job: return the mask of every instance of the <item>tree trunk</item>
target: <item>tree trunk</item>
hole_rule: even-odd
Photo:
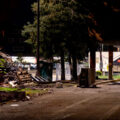
[[[109,46],[109,80],[112,80],[113,78],[113,46]]]
[[[64,56],[64,52],[62,50],[61,55],[61,80],[65,80],[65,67]]]
[[[75,55],[72,56],[73,66],[73,73],[72,77],[73,75],[73,80],[76,81],[78,80],[77,75],[77,60]]]
[[[100,45],[100,71],[103,72],[103,66],[102,53],[102,45]]]
[[[71,80],[73,80],[73,68],[71,59],[71,55],[69,53],[68,59],[70,67],[70,70]]]
[[[40,38],[40,32],[39,34],[40,30],[40,26],[39,28],[40,21],[39,23],[40,14],[40,10],[39,5],[40,1],[38,0],[37,8],[38,6],[37,11],[37,57],[36,55],[37,59],[37,71],[36,75],[39,76],[40,76],[40,64],[39,66],[40,53],[39,48],[40,50],[40,40],[39,42]]]
[[[89,78],[89,84],[91,85],[95,83],[96,73],[96,69],[95,71],[96,67],[96,57],[95,50],[96,49],[92,48],[90,50],[90,75],[88,76]]]

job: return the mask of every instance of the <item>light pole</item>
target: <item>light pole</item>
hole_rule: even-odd
[[[40,73],[40,69],[39,62],[40,54],[39,50],[40,46],[40,40],[39,42],[40,38],[40,25],[39,27],[40,23],[39,19],[40,17],[40,0],[37,0],[37,71],[36,75],[38,75],[39,77]]]

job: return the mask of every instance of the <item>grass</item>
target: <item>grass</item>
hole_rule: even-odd
[[[114,79],[120,79],[120,75],[116,75],[118,76],[113,76]]]
[[[43,89],[33,90],[29,88],[25,88],[25,89],[20,90],[26,92],[26,95],[33,95],[39,93],[40,94],[44,94],[48,92],[48,89]]]
[[[0,87],[0,91],[7,91],[5,92],[17,91],[19,89],[15,88],[11,88],[5,87]]]
[[[43,89],[33,90],[29,88],[22,89],[20,90],[16,88],[10,88],[4,87],[0,87],[0,91],[10,92],[14,91],[18,92],[16,91],[20,92],[21,91],[22,92],[23,90],[26,94],[27,95],[33,95],[39,93],[40,94],[44,94],[48,92],[48,89]]]
[[[104,76],[102,75],[98,77],[101,79],[108,79],[108,76]]]
[[[114,74],[113,79],[120,79],[120,75],[115,75]],[[98,77],[101,79],[108,79],[108,76],[102,76],[104,75]]]

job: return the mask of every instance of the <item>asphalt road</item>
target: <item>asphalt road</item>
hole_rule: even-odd
[[[54,92],[51,94],[38,97],[31,100],[30,101],[20,102],[9,103],[5,105],[0,106],[0,120],[120,120],[120,86],[119,84],[115,85],[109,84],[104,84],[106,85],[101,85],[97,86],[100,88],[84,88],[70,87],[58,89],[54,89]]]

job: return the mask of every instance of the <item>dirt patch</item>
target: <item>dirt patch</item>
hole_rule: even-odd
[[[24,100],[26,98],[26,94],[23,90],[23,92],[18,91],[20,92],[16,91],[12,91],[8,92],[4,91],[0,91],[0,102],[3,102],[13,100]]]

